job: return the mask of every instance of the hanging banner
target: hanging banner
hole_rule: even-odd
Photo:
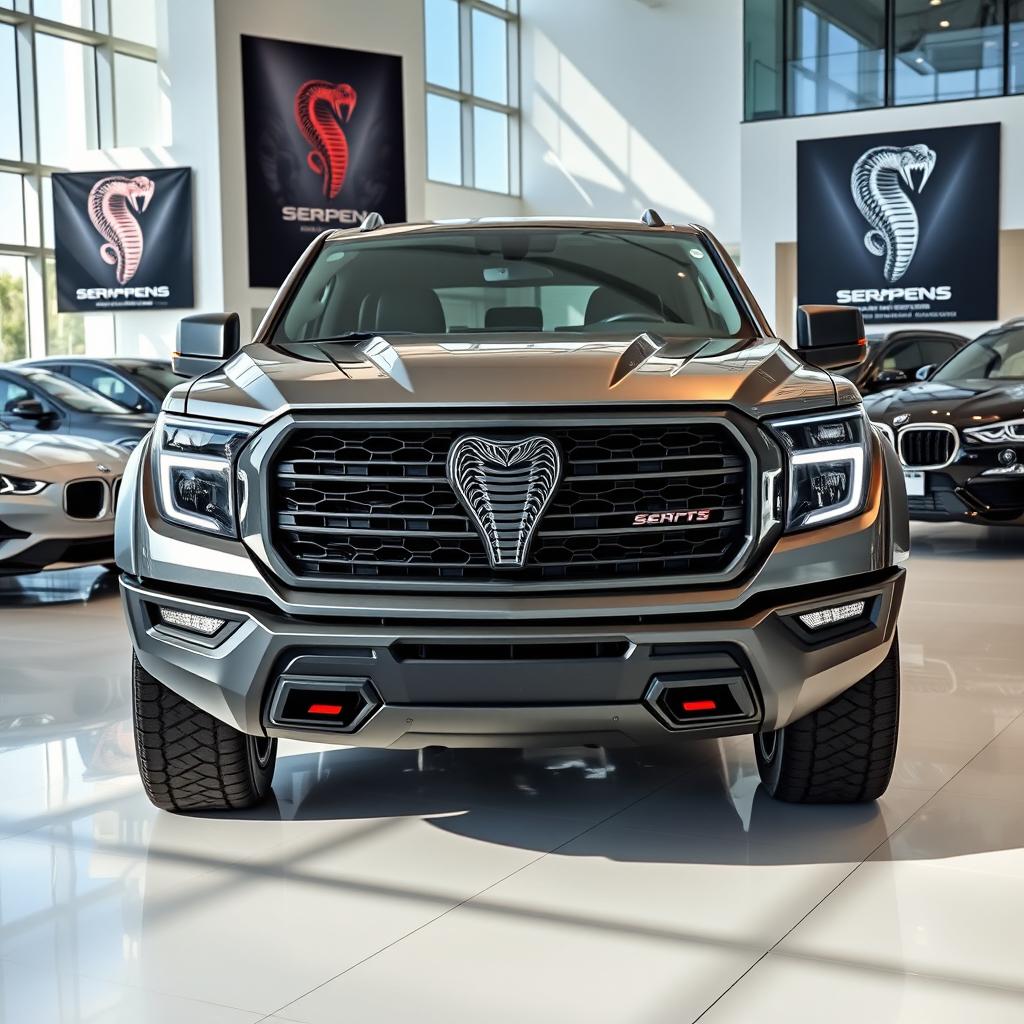
[[[54,173],[52,179],[56,272],[57,308],[63,312],[157,308],[192,308],[194,302],[191,173],[189,168],[149,168],[137,171]]]
[[[1000,125],[987,124],[803,141],[798,144],[798,304],[852,304],[860,307],[867,322],[988,321],[998,317],[998,284]]]
[[[369,212],[379,212],[387,223],[406,220],[402,60],[397,56],[242,36],[242,51],[249,269],[251,287],[278,287],[311,239],[326,228],[356,227]]]

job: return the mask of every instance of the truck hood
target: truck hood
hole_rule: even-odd
[[[123,472],[128,453],[121,449],[92,439],[72,436],[8,431],[0,431],[0,472],[35,479],[68,479],[78,476],[96,476],[99,465],[106,466],[113,477]]]
[[[598,335],[554,341],[550,334],[532,335],[517,332],[504,338],[491,333],[468,341],[450,336],[376,337],[367,341],[282,345],[249,344],[222,367],[192,382],[184,402],[187,414],[260,425],[287,411],[400,408],[506,408],[670,404],[732,405],[754,416],[836,405],[836,387],[830,375],[807,365],[777,339],[724,339],[664,338],[645,333],[638,336]]]

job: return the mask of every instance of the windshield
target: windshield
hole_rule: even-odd
[[[1024,325],[1009,329],[1001,328],[988,332],[963,348],[943,365],[931,379],[935,381],[946,382],[974,379],[1024,379]]]
[[[711,257],[693,233],[588,229],[552,229],[515,227],[425,232],[390,238],[351,237],[326,244],[286,311],[273,340],[280,343],[326,339],[352,332],[466,335],[500,332],[550,333],[648,330],[699,337],[730,337],[752,332]]]
[[[128,410],[108,399],[63,377],[40,370],[24,370],[23,373],[36,387],[75,411],[99,414],[127,414]]]
[[[154,364],[126,364],[119,367],[136,378],[162,399],[171,389],[184,381],[186,377],[176,374],[168,367]]]

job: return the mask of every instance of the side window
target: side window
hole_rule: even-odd
[[[15,404],[18,402],[32,397],[29,391],[20,385],[6,379],[0,377],[0,412],[10,412]]]
[[[86,365],[72,365],[68,371],[68,375],[77,382],[101,394],[126,408],[134,408],[141,398],[136,390],[120,378],[103,369]]]
[[[898,343],[888,350],[883,358],[882,370],[896,370],[909,371],[918,369],[924,362],[920,356],[920,344],[916,341]]]
[[[956,349],[956,344],[948,340],[935,338],[936,339],[923,339],[920,343],[921,365],[937,365],[942,363],[951,356]]]

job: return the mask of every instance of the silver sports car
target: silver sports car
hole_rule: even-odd
[[[0,575],[34,572],[44,569],[108,563],[113,561],[112,540],[115,502],[128,453],[118,447],[85,438],[0,431]]]

